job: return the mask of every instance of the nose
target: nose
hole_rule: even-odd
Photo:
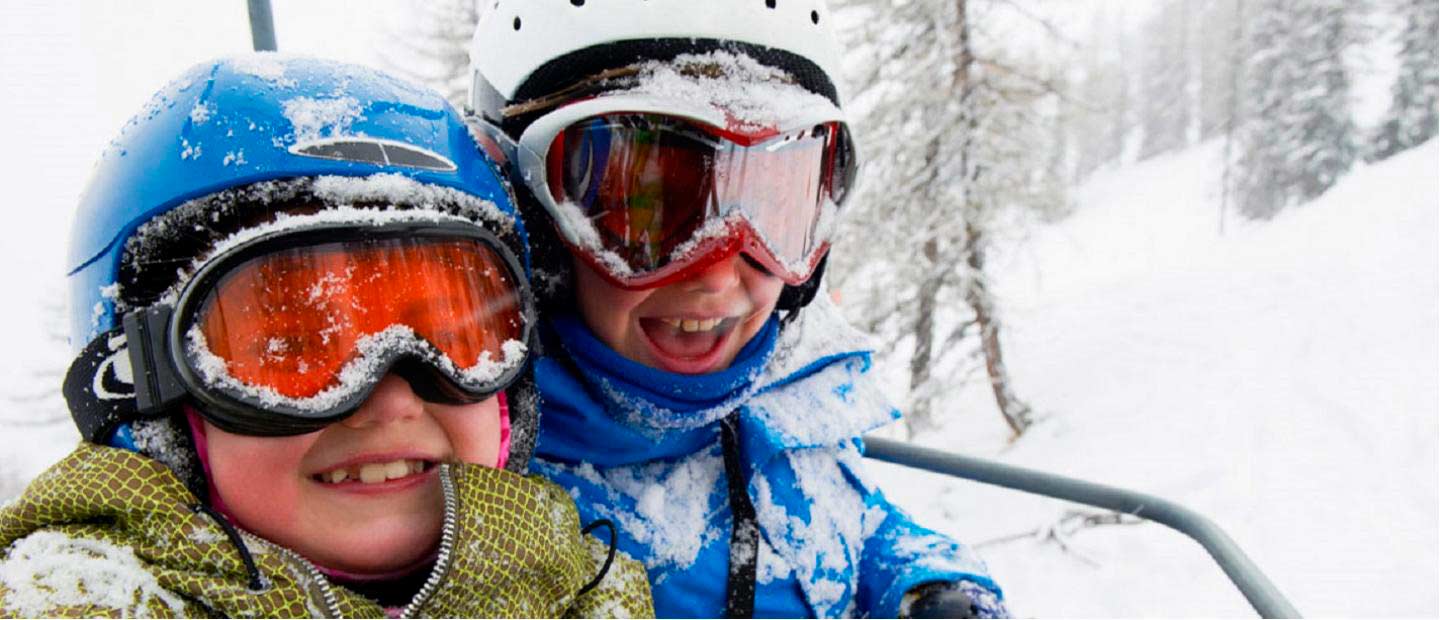
[[[717,261],[709,265],[688,281],[689,292],[699,292],[710,293],[721,292],[739,285],[741,273],[745,260],[738,253]]]
[[[340,423],[346,426],[357,430],[417,417],[424,412],[424,401],[413,391],[408,382],[392,373],[383,377],[366,400],[357,411]]]

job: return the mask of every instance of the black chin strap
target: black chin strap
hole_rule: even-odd
[[[754,604],[756,585],[759,533],[755,510],[748,494],[748,485],[744,479],[740,461],[738,431],[738,410],[724,418],[721,423],[722,448],[729,493],[729,501],[732,514],[732,532],[729,550],[729,566],[727,578],[725,613],[728,618],[749,618],[754,616]]]
[[[93,339],[70,365],[64,380],[62,391],[73,419],[83,438],[93,443],[104,443],[120,423],[136,419],[138,415],[133,371],[124,327],[118,327]]]

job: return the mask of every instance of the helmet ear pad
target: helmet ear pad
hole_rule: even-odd
[[[798,312],[810,303],[818,293],[828,259],[828,252],[816,266],[809,279],[802,284],[785,286],[777,303],[776,309],[785,313],[784,322],[788,323],[798,316]]]
[[[509,452],[504,469],[523,475],[528,473],[529,464],[533,456],[538,436],[538,427],[540,412],[539,394],[534,377],[534,362],[505,390],[509,411],[511,434]],[[534,359],[538,359],[542,351],[536,350]],[[540,339],[536,338],[535,345],[538,349]]]
[[[192,429],[189,418],[183,409],[178,409],[171,414],[155,418],[136,420],[125,423],[130,438],[139,452],[158,461],[171,470],[202,504],[211,504],[210,487],[206,469],[196,445],[195,432],[203,432]]]

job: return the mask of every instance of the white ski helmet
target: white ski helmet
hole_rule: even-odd
[[[778,67],[793,75],[802,86],[841,105],[836,81],[842,64],[825,0],[495,0],[481,15],[471,46],[472,85],[469,102],[475,111],[495,121],[498,110],[508,104],[554,93],[579,77],[648,60],[665,60],[684,54],[724,50],[741,51],[764,64]]]

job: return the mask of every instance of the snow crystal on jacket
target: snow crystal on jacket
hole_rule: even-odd
[[[662,616],[718,616],[723,614],[731,520],[717,420],[737,411],[741,464],[760,530],[755,614],[759,616],[895,616],[904,593],[926,582],[967,580],[999,593],[982,562],[962,545],[917,525],[863,476],[860,435],[899,417],[869,377],[870,359],[866,338],[849,327],[823,295],[782,333],[774,319],[737,357],[731,368],[714,375],[676,375],[641,366],[608,349],[574,317],[551,317],[551,352],[564,351],[569,359],[543,358],[536,367],[544,408],[535,469],[568,489],[585,519],[607,518],[619,524],[620,547],[647,565],[654,587],[657,613]],[[660,420],[646,419],[658,410]]]

